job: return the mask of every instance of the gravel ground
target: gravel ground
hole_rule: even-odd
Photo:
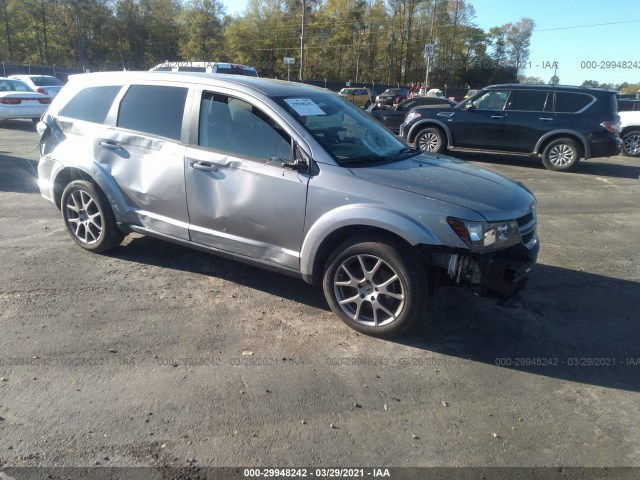
[[[58,211],[38,195],[36,180],[38,136],[30,122],[12,121],[0,126],[0,464],[7,466],[333,466],[640,466],[640,337],[639,160],[623,157],[585,161],[576,173],[560,174],[544,170],[537,159],[466,154],[462,156],[524,182],[538,196],[541,255],[528,289],[516,302],[504,307],[462,291],[442,290],[430,305],[421,324],[401,339],[385,341],[356,334],[331,314],[320,289],[298,280],[133,234],[117,250],[101,256],[80,250],[68,237]]]

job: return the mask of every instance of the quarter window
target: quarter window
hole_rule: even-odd
[[[117,126],[124,128],[178,140],[180,140],[187,89],[179,87],[141,85],[135,85],[130,87],[121,102]]]
[[[60,112],[61,116],[94,123],[103,123],[117,94],[120,90],[122,86],[97,86],[83,89],[78,92],[67,104]]]
[[[593,99],[591,96],[578,93],[560,92],[556,92],[555,111],[559,113],[575,113],[581,110],[591,103]]]

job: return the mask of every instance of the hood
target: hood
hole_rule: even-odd
[[[519,217],[529,211],[534,200],[533,194],[521,185],[499,174],[486,169],[476,167],[464,161],[444,156],[424,153],[407,160],[379,166],[350,169],[354,176],[382,185],[410,192],[434,199],[474,210],[490,221],[503,220]]]

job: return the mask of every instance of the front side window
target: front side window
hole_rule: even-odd
[[[370,164],[372,162],[386,162],[395,161],[416,153],[407,150],[404,144],[361,109],[353,104],[342,101],[339,97],[327,94],[313,94],[302,97],[279,97],[275,100],[298,120],[338,163],[343,166],[354,166]]]
[[[184,113],[184,108],[188,89],[180,87],[145,85],[133,85],[128,90],[121,101],[117,124],[119,127],[178,140],[180,139]]]
[[[99,86],[89,87],[79,91],[60,111],[60,115],[66,117],[94,123],[103,123],[117,94],[120,90],[121,86]]]
[[[199,126],[199,146],[226,152],[240,156],[247,156],[265,160],[277,159],[289,162],[291,158],[291,138],[280,126],[261,110],[242,100],[236,98],[209,92],[204,92],[201,100]]]
[[[548,92],[536,90],[515,90],[511,92],[507,106],[507,110],[518,111],[531,111],[544,112],[547,105]]]
[[[509,96],[509,91],[492,90],[488,91],[473,101],[473,105],[479,110],[503,110],[506,104],[507,100]]]

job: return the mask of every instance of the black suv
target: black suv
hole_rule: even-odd
[[[607,90],[565,86],[505,84],[486,87],[470,98],[451,108],[414,108],[409,112],[400,128],[400,137],[424,150],[436,152],[457,148],[487,150],[505,153],[521,153],[541,156],[545,168],[557,171],[567,171],[576,166],[581,158],[613,156],[621,152],[622,142],[619,136],[620,119],[617,113],[616,92]]]

